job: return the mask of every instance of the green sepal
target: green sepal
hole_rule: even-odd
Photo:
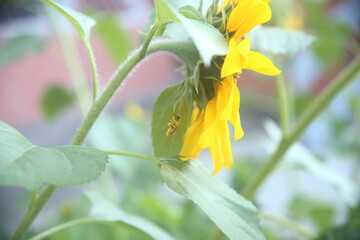
[[[202,21],[203,19],[199,11],[195,7],[190,5],[186,5],[179,8],[178,12],[184,16],[191,19]]]

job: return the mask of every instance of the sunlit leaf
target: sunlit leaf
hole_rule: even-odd
[[[247,36],[251,38],[251,43],[252,49],[264,52],[271,52],[275,54],[294,54],[305,49],[314,42],[315,38],[311,35],[300,31],[293,30],[277,27],[272,27],[258,26],[250,32]]]
[[[179,15],[179,18],[188,33],[190,37],[194,42],[198,50],[203,61],[206,66],[210,66],[211,60],[214,56],[227,54],[228,50],[228,45],[225,39],[221,33],[217,29],[211,25],[204,22],[186,18],[186,17]]]
[[[166,89],[160,94],[153,108],[152,125],[151,133],[155,156],[160,157],[171,156],[175,156],[179,155],[182,147],[183,138],[190,120],[191,110],[191,106],[187,100],[181,100],[182,95],[181,90],[182,84],[177,85],[173,86]],[[166,135],[168,128],[168,124],[173,118],[174,114],[179,114],[180,116],[179,125],[173,135],[169,136]]]
[[[107,200],[100,194],[94,191],[87,191],[86,193],[90,200],[92,204],[91,212],[90,213],[90,217],[96,219],[109,222],[124,224],[132,227],[136,230],[142,232],[153,239],[158,240],[175,240],[171,235],[164,230],[157,226],[151,222],[139,216],[128,213],[121,209],[113,203]]]
[[[38,147],[30,143],[26,138],[13,128],[1,121],[0,122],[0,184],[3,185],[23,187],[30,190],[38,188],[46,184],[52,184],[59,187],[66,186],[72,186],[88,182],[98,177],[105,168],[108,156],[104,153],[98,150],[92,148],[79,146],[70,146],[51,148],[46,148]]]
[[[209,170],[197,160],[188,162],[174,161],[168,162],[164,162],[161,167],[161,172],[164,179],[168,186],[174,191],[188,198],[198,205],[223,232],[232,240],[250,240],[265,239],[260,225],[255,206],[226,185],[213,176]]]
[[[39,0],[49,5],[50,6],[66,18],[74,27],[85,41],[89,40],[91,28],[96,24],[95,20],[83,14],[68,8],[52,0]]]

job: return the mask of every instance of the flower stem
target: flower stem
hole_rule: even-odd
[[[131,157],[141,159],[148,160],[157,163],[161,163],[161,160],[157,158],[144,155],[140,154],[134,153],[123,151],[119,151],[105,150],[101,150],[104,152],[110,155],[114,155],[123,156]]]
[[[287,136],[284,136],[273,155],[269,158],[256,174],[249,181],[245,186],[242,192],[242,195],[250,200],[252,200],[257,189],[271,172],[290,147],[302,134],[314,119],[321,113],[337,94],[347,86],[351,82],[356,79],[356,78],[360,72],[360,56],[358,56],[344,69],[314,101],[312,105],[309,106],[301,116],[294,128]]]
[[[134,52],[129,58],[119,69],[99,98],[94,102],[79,128],[72,141],[71,144],[76,145],[81,145],[97,118],[103,110],[120,85],[133,68],[145,57],[149,45],[155,31],[148,35],[141,49]],[[34,208],[28,208],[24,216],[17,227],[11,239],[16,240],[21,239],[25,234],[36,217],[52,195],[56,191],[56,186],[51,185],[47,185],[33,204]],[[149,52],[149,54],[154,52],[163,50],[160,42]],[[164,46],[165,49],[169,48],[169,44],[165,43]]]
[[[140,54],[145,53],[148,55],[160,51],[168,51],[175,54],[184,61],[186,61],[189,53],[193,52],[193,44],[190,42],[168,41],[170,40],[159,41],[148,47],[144,48],[144,46],[149,46],[151,38],[148,36],[142,48],[135,51],[121,66],[99,98],[94,102],[75,135],[70,144],[77,145],[81,145],[85,139],[90,130],[97,118],[103,110],[120,85],[130,72],[142,59]],[[33,210],[28,209],[23,218],[17,227],[12,237],[12,240],[20,240],[25,234],[35,218],[54,192],[57,187],[52,185],[46,185],[34,204]]]

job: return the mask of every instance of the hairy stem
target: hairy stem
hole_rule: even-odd
[[[193,51],[194,47],[191,42],[183,42],[166,40],[164,41],[159,41],[155,43],[148,48],[143,47],[135,51],[121,66],[99,98],[94,102],[75,135],[72,140],[71,144],[76,145],[81,145],[85,139],[96,120],[120,85],[130,72],[142,59],[140,54],[145,53],[146,56],[159,51],[168,51],[174,53],[181,59],[185,61],[187,60],[187,55],[183,52]],[[25,234],[37,215],[49,199],[56,189],[56,187],[52,185],[47,185],[41,193],[34,204],[34,207],[32,211],[28,210],[14,232],[12,239],[21,239]],[[149,46],[150,40],[146,39],[143,46]]]
[[[302,134],[314,119],[322,112],[335,96],[357,77],[360,72],[360,56],[359,56],[351,62],[329,85],[314,101],[304,112],[299,119],[293,130],[286,136],[284,136],[273,155],[265,162],[260,169],[249,181],[245,186],[242,192],[243,196],[252,200],[257,189],[272,171],[287,151],[292,145]]]

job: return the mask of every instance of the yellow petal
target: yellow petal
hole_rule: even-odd
[[[235,86],[234,91],[233,106],[232,111],[232,115],[230,119],[230,122],[234,128],[234,140],[238,140],[244,136],[244,132],[241,125],[240,115],[239,111],[240,107],[240,93],[237,87],[238,86]]]
[[[232,76],[226,78],[220,83],[222,84],[217,84],[216,106],[217,112],[217,118],[220,119],[225,120],[229,120],[231,116],[232,112],[232,108],[233,90],[234,84]]]
[[[237,46],[234,38],[232,38],[229,43],[229,51],[225,58],[221,71],[221,78],[232,75],[236,73],[242,73],[242,65],[241,56],[237,50]]]
[[[270,20],[272,15],[271,10],[268,4],[262,0],[242,0],[244,1],[239,1],[237,5],[231,13],[229,17],[228,28],[229,32],[236,32],[234,37],[237,38],[243,36],[256,26],[264,23]]]
[[[269,58],[268,58],[262,54],[258,53],[259,52],[250,51],[248,58],[244,67],[242,68],[252,70],[258,72],[262,74],[274,76],[274,75],[278,75],[282,72],[277,68],[276,68]]]
[[[251,43],[251,38],[246,38],[240,42],[237,46],[237,51],[240,55],[244,61],[246,60],[250,51],[250,46],[251,48],[250,41]]]
[[[185,134],[183,144],[182,150],[180,154],[180,155],[185,157],[181,159],[183,160],[189,160],[192,158],[197,158],[198,155],[202,149],[199,146],[198,142],[201,132],[203,128],[204,118],[204,114],[203,112],[199,112],[199,109],[194,109],[192,113],[192,119],[190,124]]]

